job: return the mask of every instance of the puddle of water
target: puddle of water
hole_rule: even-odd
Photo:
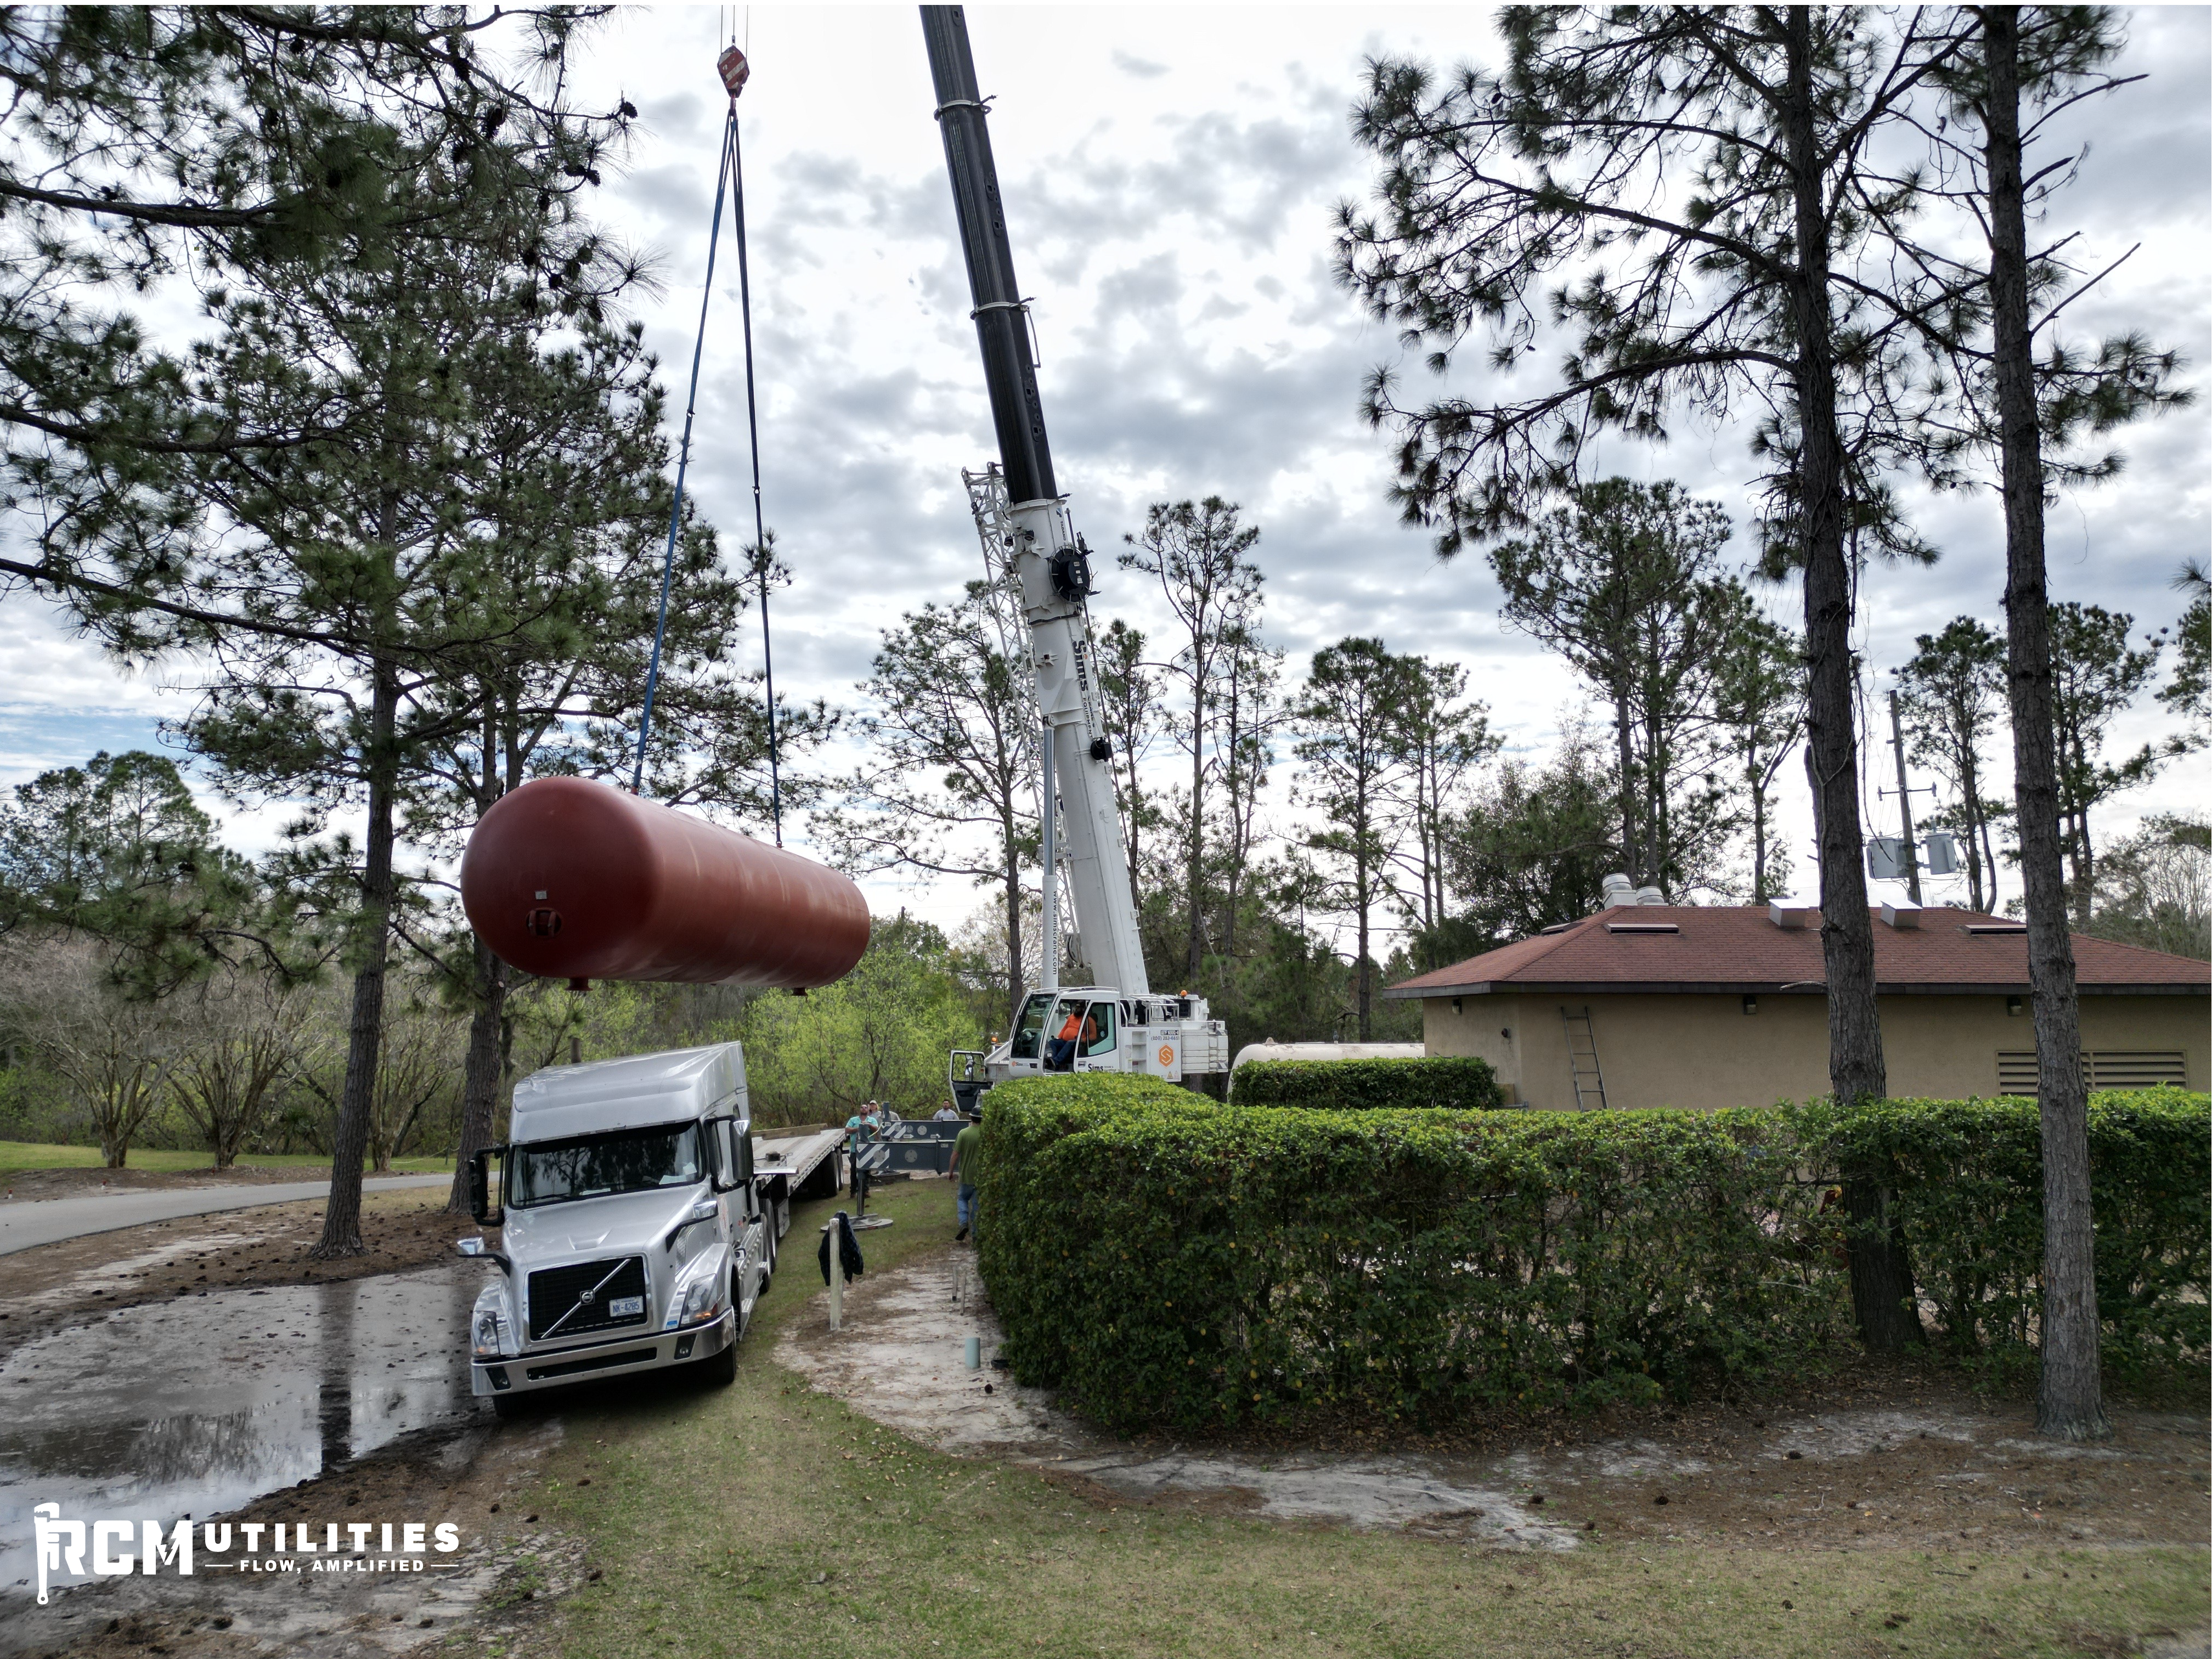
[[[117,1310],[93,1322],[23,1345],[0,1364],[0,1599],[28,1594],[34,1571],[30,1510],[54,1501],[67,1518],[203,1518],[228,1512],[266,1492],[304,1480],[404,1434],[472,1414],[465,1336],[482,1268],[459,1262],[424,1273],[253,1291],[226,1291]]]

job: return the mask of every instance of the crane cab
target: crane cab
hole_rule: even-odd
[[[954,1097],[963,1110],[972,1109],[984,1090],[1012,1078],[1104,1072],[1152,1076],[1179,1083],[1189,1077],[1227,1069],[1227,1040],[1224,1023],[1209,1018],[1204,998],[1151,995],[1127,998],[1110,987],[1076,986],[1033,991],[1025,998],[1010,1037],[990,1051],[958,1051],[953,1055],[950,1081]]]

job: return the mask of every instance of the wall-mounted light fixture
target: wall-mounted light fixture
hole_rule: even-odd
[[[2008,1016],[2020,1016],[2024,1011],[2024,1000],[2021,995],[2008,995],[2006,1000],[2006,1010]]]
[[[1742,1011],[1745,1015],[1755,1015],[1758,1012],[1758,998],[1753,994],[1746,994],[1741,1000]]]
[[[1455,997],[1452,999],[1452,1012],[1456,1016],[1462,1014],[1463,1011],[1462,999]]]
[[[1501,1028],[1501,1037],[1509,1041],[1512,1038],[1510,1028]]]

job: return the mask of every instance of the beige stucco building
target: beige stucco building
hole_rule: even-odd
[[[1827,1034],[1818,912],[1770,908],[1622,906],[1390,988],[1385,996],[1422,1001],[1425,1052],[1486,1058],[1516,1103],[1537,1108],[1719,1108],[1813,1097],[1828,1091]],[[1875,915],[1876,975],[1890,1094],[1948,1098],[2036,1092],[2025,933],[2019,923],[1961,911],[1886,908]],[[2207,1089],[2212,965],[2076,934],[2083,1045],[2093,1087],[2119,1087],[2166,1082]]]

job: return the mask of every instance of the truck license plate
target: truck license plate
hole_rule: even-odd
[[[616,1319],[642,1316],[645,1305],[641,1296],[611,1298],[607,1305],[609,1317]]]

